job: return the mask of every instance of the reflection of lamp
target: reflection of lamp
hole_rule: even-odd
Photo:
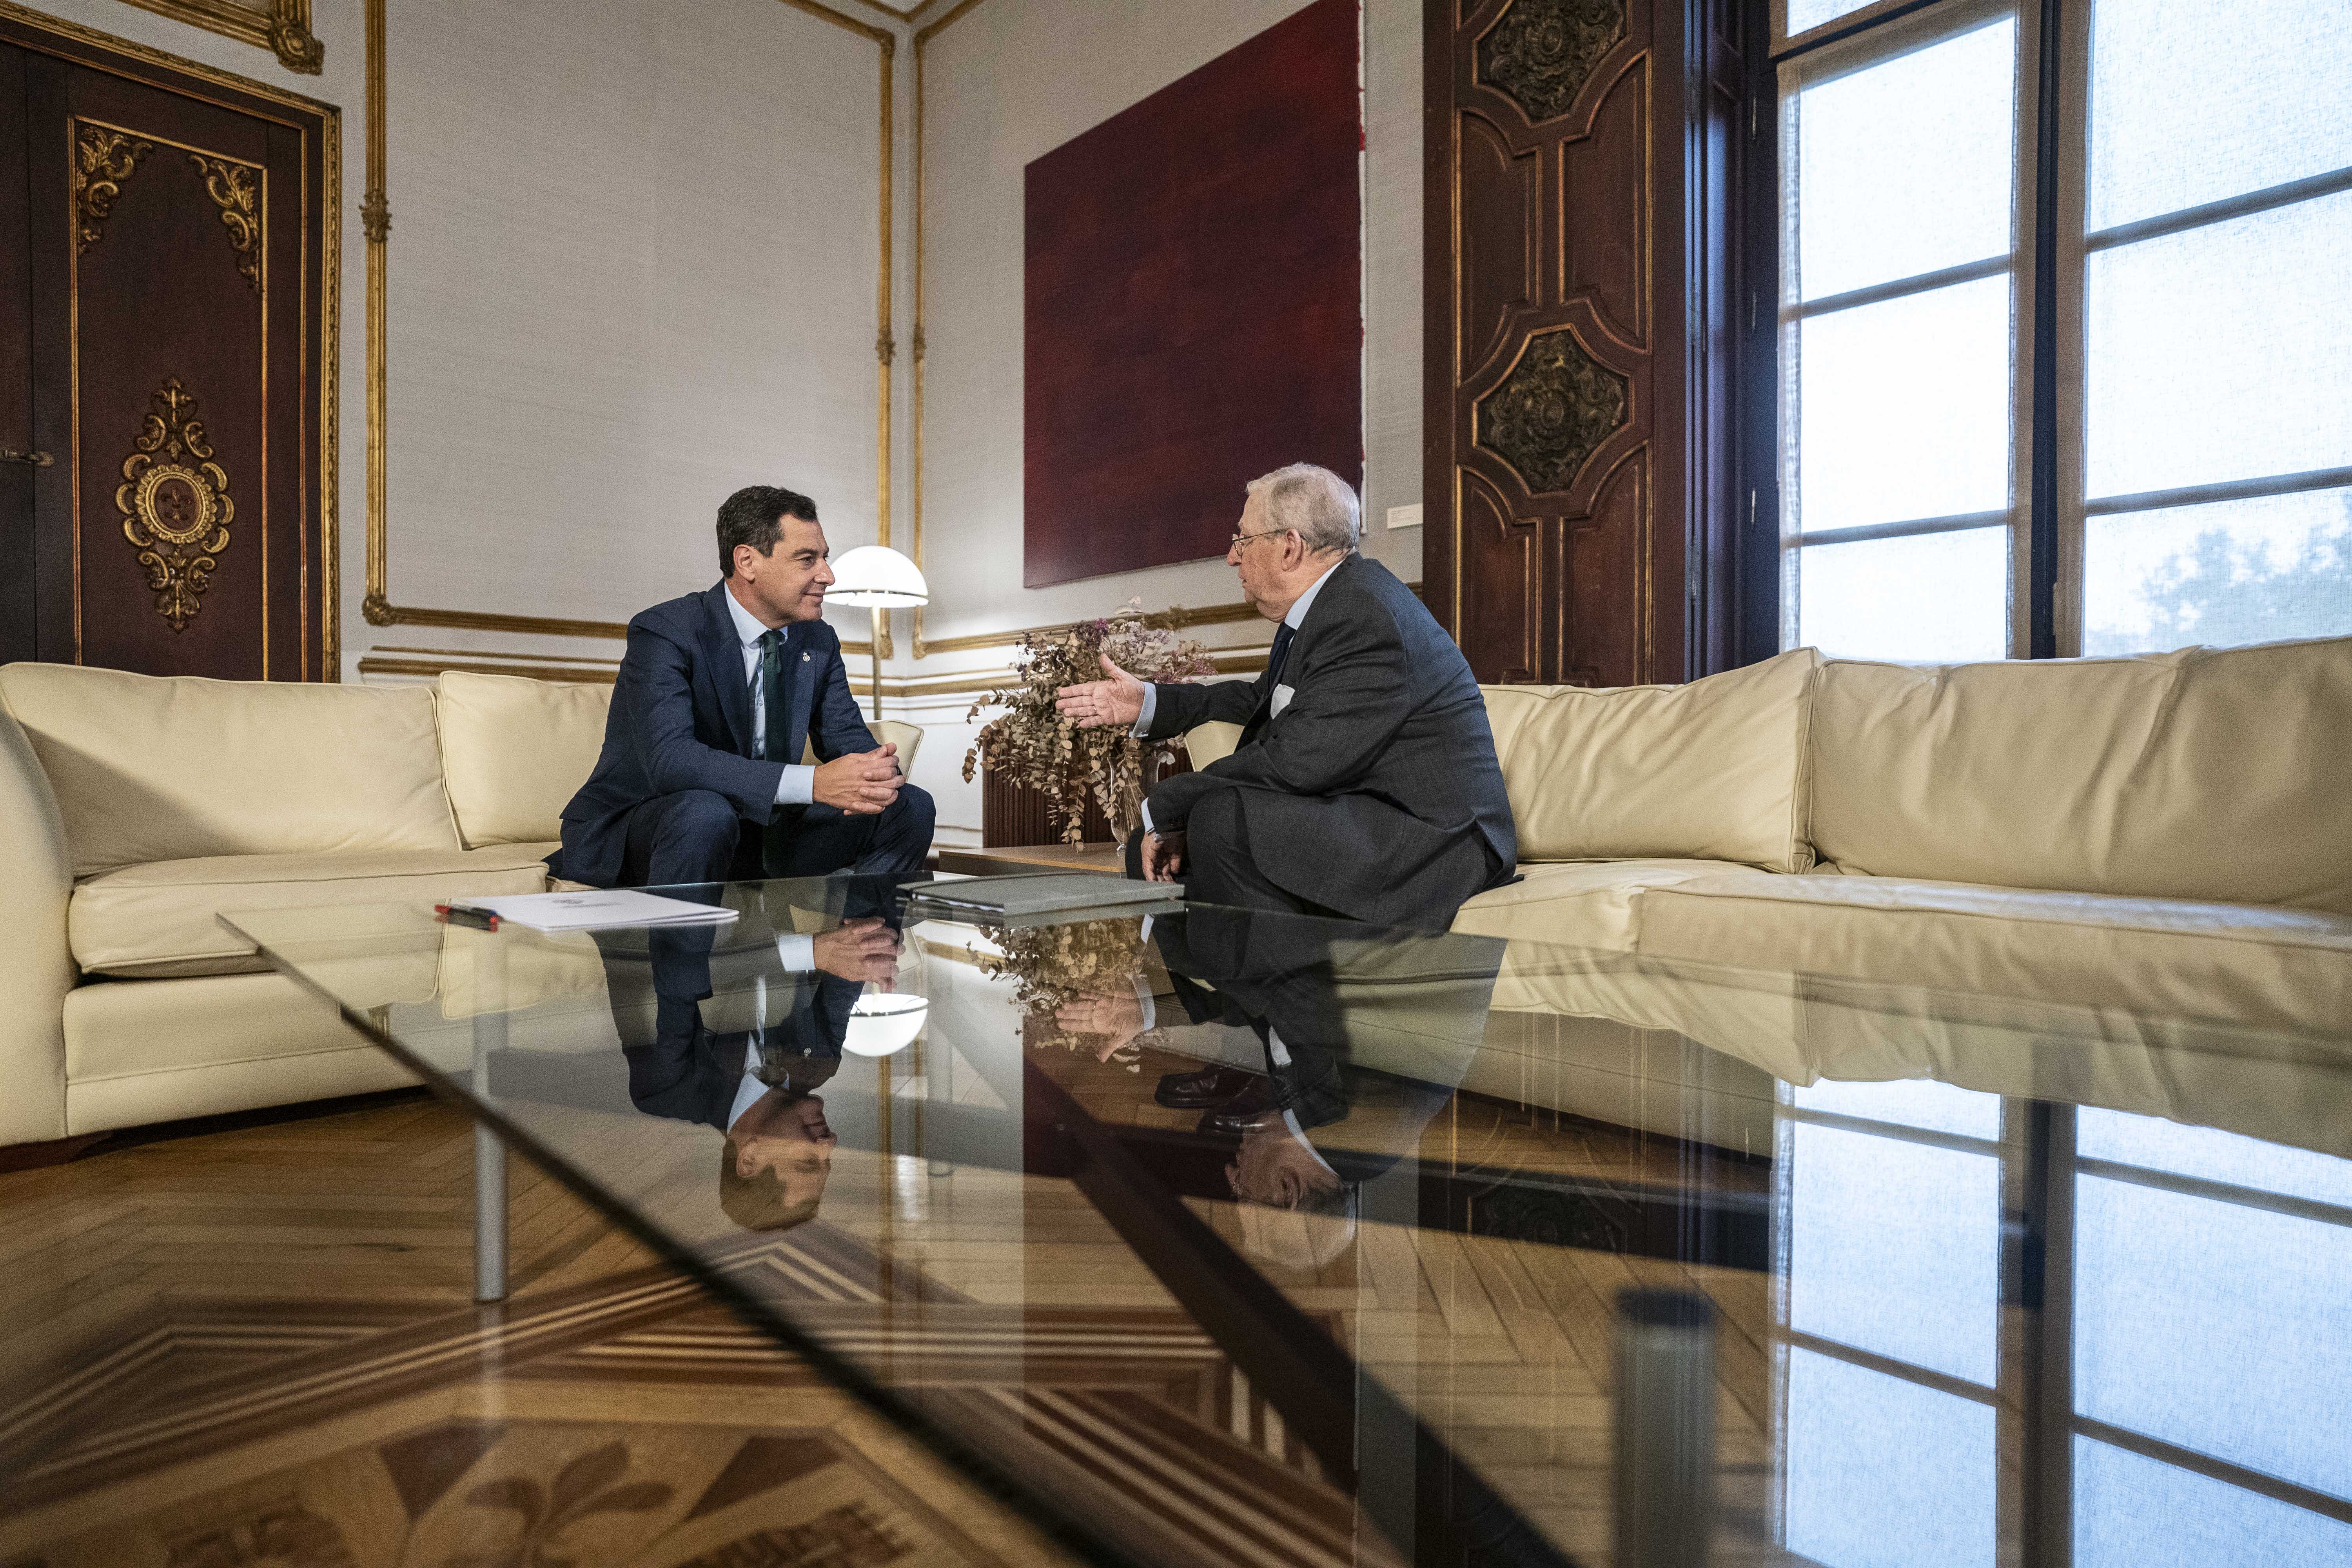
[[[929,1004],[927,997],[902,993],[872,992],[861,994],[856,1001],[846,1028],[843,1047],[852,1055],[873,1058],[889,1057],[905,1048],[921,1033],[927,1019]]]
[[[832,565],[835,582],[825,593],[828,602],[872,610],[873,695],[875,718],[881,717],[881,650],[885,611],[891,608],[921,606],[929,603],[928,584],[920,569],[908,557],[887,546],[873,545],[854,548]]]

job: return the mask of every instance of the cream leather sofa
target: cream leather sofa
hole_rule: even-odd
[[[1676,688],[1488,688],[1489,710],[1518,829],[1524,880],[1472,900],[1455,929],[1753,971],[1796,972],[2074,1003],[2265,1028],[2352,1034],[2352,637],[2129,658],[1925,667],[1826,659],[1807,649]]]
[[[226,932],[215,916],[241,910],[348,906],[545,890],[561,809],[590,771],[602,741],[610,688],[448,673],[430,687],[227,682],[43,664],[0,666],[0,1145],[57,1140],[156,1121],[401,1086],[411,1077]],[[383,1002],[429,999],[438,977],[387,973]],[[886,721],[879,729],[911,761],[921,731]]]

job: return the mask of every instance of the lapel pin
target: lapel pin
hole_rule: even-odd
[[[805,650],[801,656],[803,661],[805,662],[809,661],[810,656]]]

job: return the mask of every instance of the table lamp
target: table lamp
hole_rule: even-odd
[[[872,610],[873,700],[875,719],[881,718],[881,653],[884,613],[889,608],[919,606],[928,603],[928,585],[920,568],[906,555],[886,545],[856,547],[832,564],[835,581],[826,593],[827,602]]]

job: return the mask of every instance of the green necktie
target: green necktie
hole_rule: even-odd
[[[764,760],[791,761],[782,753],[787,743],[782,681],[784,633],[780,629],[769,629],[759,639],[761,650],[758,688],[765,722],[761,755]]]

